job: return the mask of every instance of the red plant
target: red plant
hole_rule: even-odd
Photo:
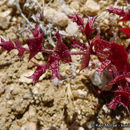
[[[85,33],[87,41],[88,41],[88,46],[75,39],[73,39],[72,49],[73,48],[77,48],[81,50],[83,52],[75,52],[74,54],[84,55],[83,56],[82,61],[81,70],[86,68],[89,64],[90,59],[91,55],[96,55],[101,63],[101,66],[98,67],[97,70],[100,75],[101,75],[104,70],[107,69],[112,72],[113,72],[115,79],[110,82],[104,89],[104,91],[107,90],[108,87],[114,84],[118,84],[118,83],[120,80],[126,84],[120,84],[120,87],[122,87],[122,89],[117,90],[113,93],[115,93],[114,97],[112,101],[109,105],[109,108],[112,109],[116,108],[118,104],[119,104],[123,105],[128,111],[128,105],[130,94],[130,90],[126,89],[126,85],[129,89],[128,84],[129,83],[125,83],[130,80],[129,75],[130,77],[129,69],[130,71],[130,66],[128,63],[128,55],[129,47],[127,52],[124,47],[124,46],[117,43],[111,43],[107,41],[100,39],[100,35],[99,32],[92,42],[91,43],[89,37],[91,32],[94,30],[92,25],[93,25],[94,22],[96,17],[92,18],[88,18],[88,22],[84,29],[84,27],[82,18],[77,15],[76,15],[69,17],[74,19],[72,20],[82,27],[81,30],[84,34]],[[109,12],[115,13],[121,16],[126,16],[126,13],[121,9],[116,9],[111,7],[109,10]],[[125,33],[128,33],[129,35],[129,31],[126,29],[124,29]],[[121,74],[121,73],[125,73],[126,74]]]
[[[118,104],[120,104],[128,110],[128,106],[130,99],[130,90],[129,86],[130,80],[130,66],[128,62],[128,56],[130,53],[130,44],[125,50],[124,46],[114,42],[110,42],[102,39],[101,40],[99,32],[91,41],[90,37],[91,33],[95,30],[94,23],[97,17],[91,17],[87,16],[88,20],[87,24],[85,26],[84,21],[84,20],[76,14],[76,15],[72,16],[68,16],[75,22],[79,25],[82,33],[85,34],[87,43],[89,44],[85,44],[81,42],[75,38],[72,39],[73,43],[70,48],[77,48],[81,50],[81,52],[70,52],[68,48],[63,41],[61,36],[58,31],[55,35],[57,40],[56,47],[52,50],[50,50],[43,48],[43,33],[40,32],[40,29],[37,24],[32,32],[34,38],[26,39],[26,42],[28,46],[28,48],[24,48],[19,42],[18,40],[14,41],[14,43],[10,40],[6,41],[2,39],[1,38],[1,42],[0,46],[4,49],[7,50],[7,53],[14,49],[18,50],[18,55],[21,59],[25,51],[29,53],[29,62],[37,53],[42,52],[47,53],[49,54],[49,58],[47,62],[43,65],[38,65],[40,64],[34,63],[36,69],[32,75],[27,78],[29,78],[33,80],[33,84],[35,84],[39,79],[47,70],[51,70],[52,74],[51,79],[55,79],[54,80],[57,85],[59,79],[63,76],[60,75],[59,68],[60,62],[67,63],[68,63],[72,62],[71,55],[83,55],[82,60],[80,71],[88,67],[89,63],[91,59],[91,55],[95,55],[98,59],[101,64],[102,65],[97,68],[97,70],[100,76],[101,75],[103,71],[107,70],[111,72],[113,75],[113,80],[108,83],[104,88],[103,91],[107,91],[109,87],[114,85],[116,86],[113,99],[108,105],[110,109],[114,109],[116,108]],[[123,18],[118,21],[126,21],[130,20],[130,9],[127,13],[122,9],[120,9],[111,7],[107,10],[111,13],[114,13],[118,15]],[[130,36],[130,28],[120,28],[120,30],[126,34],[126,35]]]

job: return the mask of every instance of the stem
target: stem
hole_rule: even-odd
[[[71,55],[83,55],[87,53],[84,52],[70,52]]]
[[[43,49],[40,51],[45,52],[51,54],[55,52],[53,50]]]

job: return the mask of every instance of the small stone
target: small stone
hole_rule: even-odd
[[[80,1],[74,1],[72,2],[71,2],[70,6],[74,11],[79,10],[80,6]]]
[[[23,73],[20,77],[19,82],[26,83],[28,84],[32,83],[32,79],[26,78],[32,75],[33,73],[33,71],[27,71],[29,72]]]
[[[91,72],[89,76],[91,81],[93,85],[97,86],[99,89],[103,89],[113,78],[111,74],[107,71],[104,71],[100,76],[96,70],[95,70]],[[109,91],[111,88],[112,87],[109,87]]]
[[[101,109],[103,109],[105,113],[110,113],[110,109],[107,109],[109,108],[105,105],[103,105],[103,108]]]
[[[34,87],[33,91],[32,89],[33,94],[37,95],[39,92],[38,93],[38,88]]]
[[[87,92],[83,90],[82,90],[78,89],[80,90],[75,90],[73,91],[73,95],[74,97],[83,98],[87,97]]]
[[[84,128],[83,127],[79,127],[79,129],[77,130],[84,130]]]
[[[10,23],[11,22],[9,22],[11,17],[8,15],[10,14],[12,10],[10,9],[9,9],[5,11],[0,13],[0,28],[5,29],[7,29]]]
[[[78,27],[76,23],[72,22],[69,24],[68,25],[66,28],[66,32],[70,35],[75,35],[78,31],[79,28]]]
[[[31,92],[27,92],[27,94],[26,92],[23,98],[26,99],[31,99],[32,97],[32,96]]]
[[[21,127],[21,130],[37,130],[37,126],[36,123],[30,122],[27,123]]]
[[[65,13],[67,15],[73,14],[73,11],[72,10],[68,5],[64,4],[62,6],[61,4],[59,11]]]
[[[87,1],[84,6],[83,8],[83,12],[86,14],[87,12],[87,15],[92,16],[97,15],[100,9],[100,7],[98,3],[94,0],[87,0]]]
[[[63,27],[65,27],[68,23],[69,19],[68,18],[64,13],[56,11],[55,9],[50,8],[46,8],[44,12],[45,19],[49,22],[56,25]]]

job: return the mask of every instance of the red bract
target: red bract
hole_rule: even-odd
[[[130,37],[130,28],[120,28],[120,30],[124,33],[129,37]]]
[[[81,66],[80,71],[86,68],[87,67],[88,67],[90,59],[90,53],[91,55],[90,50],[89,48],[85,51],[87,52],[83,55],[82,62]]]
[[[18,55],[20,59],[23,55],[26,50],[27,52],[27,49],[22,47],[18,40],[15,41],[16,48],[18,51]]]
[[[109,89],[107,88],[114,84],[121,82],[119,81],[127,80],[125,79],[130,77],[130,72],[127,72],[129,73],[118,75],[116,76],[114,80],[110,81],[104,88],[104,90],[105,90]]]
[[[76,14],[72,16],[69,16],[69,18],[72,18],[74,22],[76,22],[80,27],[81,25],[83,29],[84,27],[84,22],[82,18],[77,15],[79,14]]]
[[[1,42],[0,46],[4,49],[8,51],[7,52],[8,54],[11,50],[15,49],[15,47],[11,40],[7,41],[6,41],[1,38]]]
[[[116,92],[115,90],[115,94],[113,99],[108,105],[110,109],[115,109],[116,108],[118,104],[120,104],[125,108],[126,108],[129,113],[128,106],[130,99],[130,91],[127,92],[126,90],[117,90]]]
[[[110,55],[108,59],[111,60],[111,63],[114,64],[119,72],[125,72],[126,71],[126,67],[128,63],[128,55],[123,45],[121,45],[117,43],[111,43],[111,51]]]
[[[118,21],[129,21],[130,19],[130,10],[127,12],[126,13],[123,9],[113,8],[112,6],[108,9],[109,13],[113,13],[118,15],[122,17],[124,17]]]
[[[48,67],[47,65],[49,64],[41,65],[34,63],[37,68],[36,69],[32,76],[26,77],[32,79],[33,80],[33,84],[35,84],[37,81],[38,83],[38,81],[41,75],[42,76],[43,75]]]
[[[96,16],[92,17],[89,17],[88,15],[88,21],[85,27],[86,28],[82,28],[84,29],[82,30],[85,34],[88,41],[91,33],[91,32],[95,30],[95,28],[93,26],[94,23],[96,18],[98,18]]]
[[[96,57],[97,55],[99,59],[104,61],[105,60],[109,57],[111,50],[111,43],[107,41],[100,39],[100,35],[98,34],[93,42],[94,51],[96,55]]]
[[[110,12],[108,13],[113,13],[118,15],[121,16],[125,16],[125,11],[122,9],[117,8],[113,8],[111,5],[108,10]]]
[[[130,10],[127,12],[126,12],[123,18],[118,21],[130,21]]]
[[[85,33],[87,39],[89,42],[89,39],[91,32],[95,30],[95,28],[93,26],[94,23],[96,18],[98,18],[96,16],[94,17],[86,16],[88,17],[88,21],[85,27],[83,19],[76,14],[77,15],[69,16],[69,17],[73,19],[73,21],[77,23],[78,25],[82,27],[81,30],[81,31]]]
[[[63,42],[60,34],[59,33],[58,31],[56,34],[57,41],[56,50],[55,48],[56,54],[57,52],[59,56],[61,61],[65,63],[73,62],[72,61],[71,56],[68,48]]]
[[[26,42],[28,45],[30,54],[29,59],[29,60],[33,58],[38,52],[42,51],[42,44],[43,34],[41,34],[37,37],[35,37],[31,39],[27,39]]]
[[[38,25],[35,25],[35,27],[34,31],[32,31],[33,36],[36,37],[40,36],[41,35],[40,31],[40,27],[39,29]]]

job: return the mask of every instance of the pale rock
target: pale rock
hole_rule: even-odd
[[[36,111],[34,107],[32,106],[30,106],[29,111],[29,116],[32,117],[36,116]]]
[[[39,92],[38,93],[38,88],[34,87],[32,91],[33,93],[33,94],[37,95]]]
[[[99,89],[103,89],[113,78],[112,76],[109,72],[105,71],[104,71],[100,76],[96,70],[93,70],[90,74],[89,76],[91,81],[93,85],[97,86]],[[111,89],[111,87],[108,88]]]
[[[109,108],[105,105],[104,104],[102,108],[105,113],[110,113],[110,109],[107,109]]]
[[[37,130],[37,126],[36,123],[30,122],[27,123],[21,127],[21,130]]]
[[[79,10],[80,6],[80,1],[72,1],[70,5],[70,9],[71,7],[74,11]]]
[[[83,7],[83,12],[88,15],[93,16],[93,15],[97,15],[100,9],[100,5],[94,0],[87,0],[87,1]]]
[[[69,24],[68,25],[66,28],[66,32],[70,35],[75,35],[78,31],[79,28],[78,27],[76,23],[72,22]]]
[[[0,1],[0,5],[1,7],[4,3],[5,5],[6,0],[2,0]]]
[[[16,0],[8,0],[7,6],[12,7],[16,7]]]
[[[15,8],[16,6],[16,0],[8,0],[7,6]],[[25,3],[26,0],[19,0],[20,5],[21,3]]]
[[[75,90],[72,92],[74,97],[83,98],[87,97],[87,92],[83,90],[78,89],[80,90]]]
[[[5,11],[0,13],[0,28],[5,29],[9,26],[10,22],[9,22],[11,17],[9,16],[12,11],[13,10],[9,9]]]
[[[24,73],[20,76],[19,82],[25,83],[29,84],[32,83],[32,79],[26,78],[30,76],[35,72],[31,71],[29,71]]]
[[[60,6],[59,11],[65,13],[67,15],[73,14],[73,11],[68,5],[64,4]]]
[[[69,20],[67,16],[65,16],[67,15],[63,13],[55,10],[56,9],[49,8],[45,8],[44,15],[46,20],[51,23],[59,26],[64,27],[67,25]]]
[[[80,128],[77,130],[86,130],[82,127],[78,127]]]

